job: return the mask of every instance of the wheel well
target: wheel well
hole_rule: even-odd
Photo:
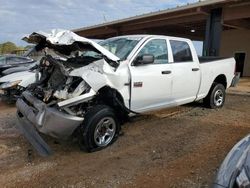
[[[125,105],[124,100],[121,94],[117,90],[112,88],[108,86],[105,86],[98,91],[98,95],[97,97],[100,102],[113,108],[115,112],[121,122],[121,123],[127,120],[128,114],[128,110]]]
[[[217,76],[214,81],[213,83],[218,83],[222,84],[225,88],[226,90],[227,86],[227,83],[226,76],[222,74],[218,76]]]

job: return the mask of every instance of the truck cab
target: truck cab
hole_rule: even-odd
[[[159,36],[151,36],[140,46],[130,59],[129,64],[131,84],[131,109],[139,112],[179,105],[194,101],[197,97],[198,91],[200,86],[201,76],[199,61],[191,41],[187,39]],[[144,59],[149,57],[151,55],[151,62],[145,62]]]

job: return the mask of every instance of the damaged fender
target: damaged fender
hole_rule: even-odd
[[[82,77],[84,81],[86,81],[91,88],[96,92],[100,89],[105,86],[110,86],[111,88],[115,88],[118,90],[122,89],[124,86],[124,84],[128,82],[128,76],[129,72],[128,68],[125,63],[119,66],[117,70],[115,71],[104,59],[97,61],[90,64],[81,68],[71,71],[70,76],[75,76]],[[124,71],[125,68],[128,71]]]

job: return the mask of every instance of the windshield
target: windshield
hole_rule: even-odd
[[[140,37],[123,37],[119,38],[111,38],[103,41],[99,43],[100,45],[108,50],[114,54],[118,57],[121,59],[119,60],[125,60],[128,56],[130,53],[138,43],[141,39]]]

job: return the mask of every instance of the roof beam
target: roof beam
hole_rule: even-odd
[[[75,32],[79,35],[87,37],[90,37],[98,35],[104,35],[112,33],[115,33],[113,34],[117,33],[117,30],[111,27],[102,27],[92,30],[86,30]]]
[[[223,9],[223,20],[226,21],[240,19],[245,18],[249,18],[250,16],[250,2],[246,4],[245,2],[244,6],[239,6],[242,4],[240,4],[236,6],[231,6],[224,8]]]
[[[250,20],[247,20],[242,19],[238,20],[233,20],[226,22],[223,23],[223,25],[229,27],[237,29],[250,29]]]
[[[205,14],[205,11],[203,10],[199,7],[200,8],[193,9],[186,11],[182,12],[178,12],[166,14],[159,15],[148,18],[140,19],[129,22],[125,23],[127,22],[122,23],[128,26],[140,24],[146,24],[153,21],[159,21],[175,19],[183,17],[185,17],[200,14]]]
[[[92,37],[108,35],[112,34],[115,36],[121,34],[126,34],[130,31],[136,33],[136,31],[151,28],[160,27],[171,26],[175,27],[175,25],[180,24],[183,26],[183,24],[188,23],[195,23],[203,21],[205,21],[207,16],[203,14],[200,14],[196,13],[195,15],[193,14],[189,16],[180,17],[176,18],[169,19],[155,20],[151,20],[150,22],[144,23],[140,23],[132,25],[122,24],[120,25],[106,26],[94,29],[85,30],[81,31],[78,31],[77,34],[87,37]]]
[[[183,24],[193,22],[197,22],[204,21],[206,20],[206,16],[202,15],[193,15],[188,17],[184,17],[173,19],[167,19],[159,21],[158,20],[156,21],[152,20],[151,22],[139,24],[127,26],[125,23],[121,28],[121,31],[137,30],[140,29],[150,28],[164,26],[178,24]]]

